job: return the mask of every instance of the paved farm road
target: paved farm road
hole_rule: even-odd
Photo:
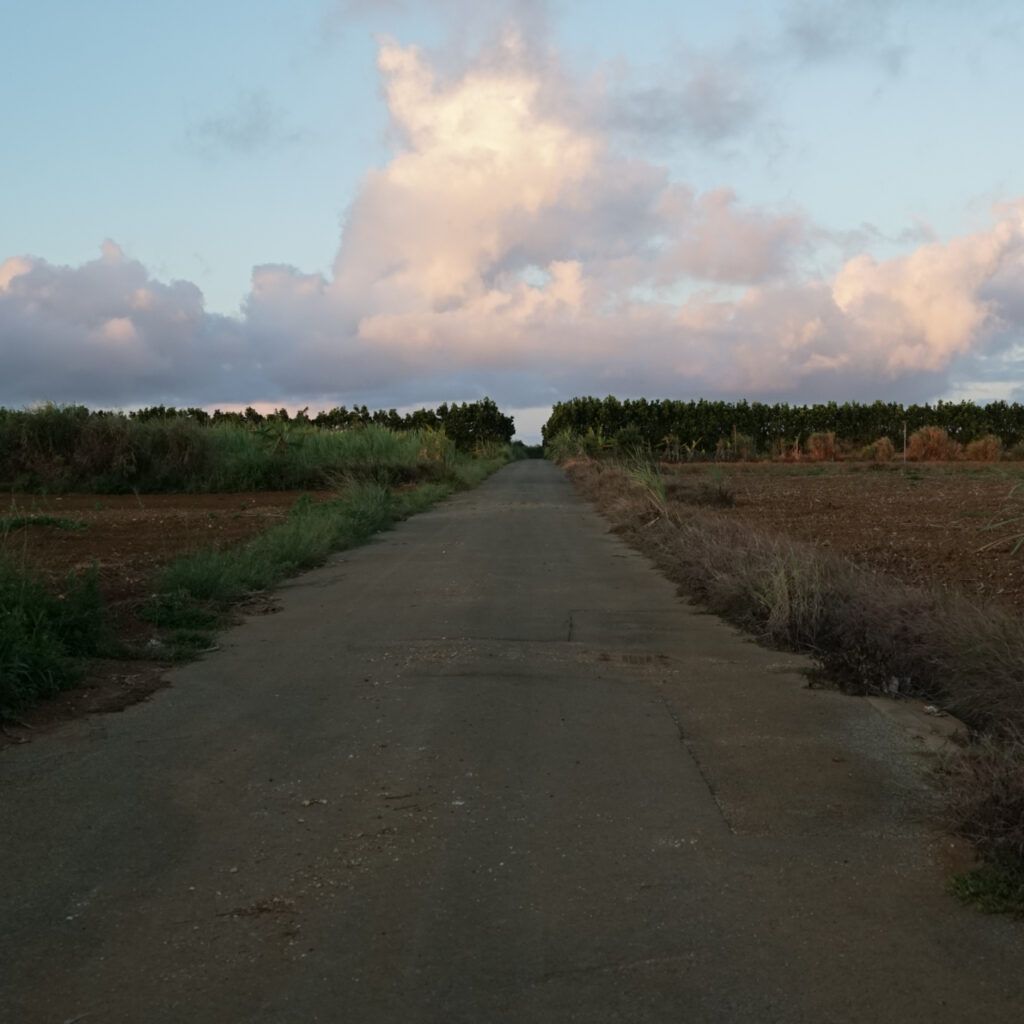
[[[909,736],[863,701],[805,688],[798,659],[758,648],[708,616],[692,613],[645,561],[622,546],[549,463],[511,464],[486,484],[286,587],[280,613],[251,620],[226,635],[221,651],[174,673],[174,686],[124,713],[85,720],[0,754],[3,812],[0,872],[0,1018],[20,1024],[402,1022],[486,1024],[493,1022],[1018,1022],[1024,1009],[1024,927],[970,912],[945,896],[924,810],[929,800]]]

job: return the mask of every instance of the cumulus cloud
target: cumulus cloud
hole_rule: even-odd
[[[181,281],[165,284],[152,279],[142,264],[126,258],[118,245],[107,239],[98,258],[75,268],[55,266],[35,257],[13,257],[0,264],[0,401],[13,406],[45,399],[113,404],[167,401],[195,404],[223,393],[233,359],[237,362],[241,332],[238,323],[204,312],[201,291],[192,283]]]
[[[700,193],[649,161],[624,158],[594,124],[569,117],[561,72],[533,59],[519,34],[511,30],[459,75],[444,75],[421,50],[381,39],[378,62],[398,150],[385,166],[368,171],[347,218],[331,273],[308,274],[283,264],[258,266],[240,319],[207,315],[198,288],[186,282],[162,284],[108,241],[99,259],[75,268],[55,267],[36,257],[15,257],[0,265],[0,402],[11,404],[47,398],[104,404],[302,401],[396,406],[490,395],[508,406],[536,406],[578,393],[738,396],[802,400],[885,397],[924,398],[940,393],[951,369],[1004,348],[1024,330],[1024,200],[997,208],[988,229],[943,242],[920,235],[906,254],[883,261],[855,252],[829,280],[801,272],[823,236],[798,210],[752,208],[727,187]]]

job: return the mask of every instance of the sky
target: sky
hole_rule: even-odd
[[[0,385],[0,405],[15,409],[46,400],[116,409],[155,405],[326,409],[340,404],[405,409],[490,396],[515,417],[520,437],[535,441],[553,402],[579,395],[791,401],[1024,400],[1024,162],[1019,102],[1024,93],[1024,7],[996,0],[763,0],[755,2],[512,0],[186,0],[164,5],[124,0],[0,2]]]

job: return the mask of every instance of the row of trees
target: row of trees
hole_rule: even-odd
[[[127,415],[130,420],[145,422],[185,419],[203,426],[228,423],[257,430],[268,427],[317,428],[331,430],[346,430],[374,424],[398,431],[422,429],[444,430],[447,436],[461,451],[472,451],[488,445],[510,443],[515,430],[513,417],[503,414],[493,400],[487,397],[474,402],[449,405],[445,403],[434,409],[420,409],[402,416],[395,409],[370,411],[365,405],[351,409],[341,406],[309,416],[308,407],[291,416],[284,407],[270,414],[262,414],[250,406],[242,412],[216,410],[211,413],[203,409],[192,407],[180,409],[161,405],[131,411]],[[125,415],[117,412],[95,411],[83,406],[46,407],[26,412],[0,409],[0,418],[31,417],[38,421],[48,407],[60,415],[49,419],[66,421],[91,417],[108,417]]]
[[[832,433],[844,444],[855,448],[869,445],[886,436],[894,441],[927,426],[943,427],[954,441],[963,445],[993,434],[1009,447],[1024,440],[1024,405],[999,401],[980,406],[967,401],[906,405],[878,401],[868,404],[855,402],[816,404],[807,406],[742,402],[626,399],[582,397],[556,404],[542,431],[546,444],[563,431],[663,449],[673,446],[692,452],[713,451],[722,442],[729,443],[741,438],[759,453],[766,454],[806,442],[812,434]]]

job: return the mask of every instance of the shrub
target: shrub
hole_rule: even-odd
[[[964,456],[970,461],[993,462],[998,461],[1002,454],[1002,444],[999,438],[994,435],[987,435],[967,443]]]
[[[807,456],[814,461],[834,461],[837,454],[837,448],[835,431],[815,432],[810,435],[805,446]]]
[[[647,446],[644,434],[639,427],[633,424],[629,424],[618,431],[614,434],[614,441],[620,453],[628,455],[645,452]]]
[[[907,447],[907,458],[916,461],[948,461],[957,459],[961,452],[961,446],[951,438],[945,428],[937,426],[926,426],[916,431],[910,436]]]
[[[743,433],[734,432],[731,436],[720,438],[716,446],[715,457],[716,461],[754,461],[757,456],[757,450],[753,438]]]
[[[895,452],[894,445],[888,437],[882,437],[866,448],[862,454],[862,457],[878,462],[886,462],[890,461],[894,458]]]
[[[1024,913],[1024,736],[1017,733],[998,741],[983,735],[966,749],[947,758],[943,768],[948,783],[947,826],[973,843],[985,862],[953,881],[950,887],[954,894],[986,911]]]

